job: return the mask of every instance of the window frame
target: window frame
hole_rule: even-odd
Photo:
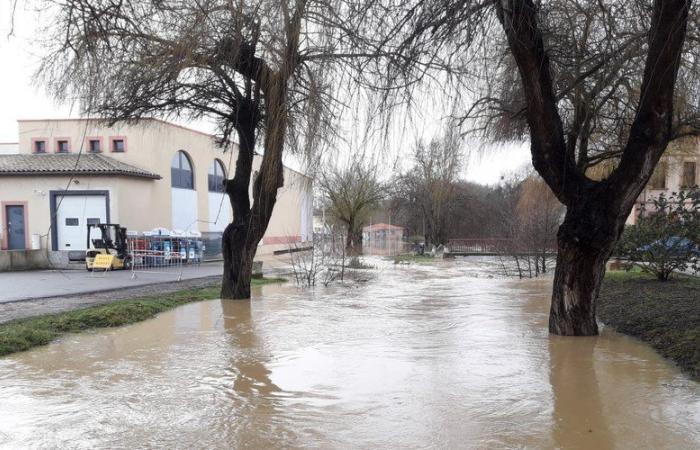
[[[127,140],[126,136],[110,136],[109,139],[109,144],[110,152],[113,153],[126,153],[127,151]],[[123,149],[121,150],[116,150],[116,148],[115,144],[118,140],[123,142]]]
[[[173,156],[171,160],[171,188],[195,190],[195,171],[194,164],[190,155],[185,150],[178,150]],[[184,179],[183,174],[189,172],[189,183],[183,183],[182,180]],[[182,165],[183,157],[189,166],[189,170],[183,169],[183,163]],[[176,157],[177,159],[178,166],[174,168],[173,161]]]
[[[40,138],[32,138],[31,141],[31,146],[32,154],[45,154],[49,152],[48,145],[48,139],[43,137],[38,137]],[[44,148],[43,151],[39,152],[37,150],[37,143],[40,143],[39,142],[43,143]]]
[[[64,154],[71,153],[71,142],[70,138],[66,137],[58,137],[54,139],[54,153],[60,154]],[[61,151],[61,143],[62,143],[65,142],[66,146],[66,151]]]
[[[697,161],[692,160],[682,161],[681,180],[680,188],[685,189],[691,188],[698,185],[697,178],[698,169]],[[693,178],[692,183],[686,183],[686,166],[691,164],[693,165],[693,169],[692,176]]]
[[[225,189],[224,185],[227,175],[226,170],[223,163],[219,158],[215,158],[210,166],[207,174],[208,192],[217,193],[224,193]],[[219,178],[219,176],[221,180],[219,189],[212,189],[212,177],[215,180]],[[211,173],[211,169],[212,165],[214,168],[214,174]],[[221,174],[216,174],[218,168],[221,172]]]
[[[652,174],[648,182],[648,188],[651,190],[666,190],[668,185],[667,181],[668,177],[668,165],[666,161],[659,161]],[[656,177],[661,177],[656,172],[663,169],[663,183],[660,183],[660,187],[654,183],[656,181]]]
[[[95,154],[102,153],[104,152],[103,139],[102,137],[98,136],[89,136],[87,137],[86,138],[86,142],[87,152],[90,153]],[[92,148],[92,142],[98,142],[99,144],[99,150],[97,151],[93,151]]]

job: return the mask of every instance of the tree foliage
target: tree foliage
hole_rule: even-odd
[[[376,166],[371,166],[365,161],[358,158],[345,167],[329,168],[320,175],[319,184],[324,202],[327,206],[326,213],[337,223],[343,224],[347,231],[346,238],[346,248],[349,254],[359,254],[362,250],[362,237],[363,227],[368,224],[371,212],[379,206],[380,202],[386,195],[386,187],[379,179]]]
[[[566,153],[582,171],[608,160],[617,161],[622,154],[642,90],[642,68],[648,51],[649,18],[652,12],[651,5],[645,1],[607,3],[584,0],[555,0],[537,4],[537,20],[549,61],[553,93],[556,99],[566,143]],[[476,78],[472,95],[466,98],[467,110],[459,117],[468,133],[477,133],[498,141],[521,140],[528,135],[526,94],[518,87],[517,65],[509,50],[506,36],[495,32],[489,27],[488,42],[479,39],[475,44],[483,59],[492,63],[470,72]],[[678,74],[679,84],[674,96],[671,139],[700,134],[700,106],[695,99],[700,89],[700,52],[695,44],[700,37],[697,26],[690,26]],[[698,15],[694,10],[690,20],[692,24],[698,23]]]
[[[689,270],[696,272],[700,269],[700,189],[694,188],[686,191],[674,192],[668,195],[662,194],[641,205],[637,224],[627,226],[618,245],[616,253],[644,271],[653,275],[660,281],[666,281],[675,273]]]
[[[547,272],[547,262],[549,257],[556,252],[556,234],[564,214],[564,208],[545,183],[536,174],[530,174],[520,183],[515,208],[512,212],[514,218],[511,238],[513,243],[511,252],[514,256],[521,276],[525,272],[521,259],[525,261],[527,272],[530,277]]]
[[[414,163],[408,170],[399,176],[395,182],[397,197],[403,201],[405,207],[413,209],[422,216],[426,243],[438,245],[445,244],[448,236],[447,229],[450,217],[457,205],[457,188],[459,180],[460,171],[463,165],[464,156],[461,139],[454,130],[447,130],[442,136],[433,139],[427,144],[422,141],[417,142],[413,153]]]

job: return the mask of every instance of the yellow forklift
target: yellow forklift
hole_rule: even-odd
[[[131,269],[132,262],[128,252],[127,239],[127,229],[117,224],[97,224],[87,224],[87,237],[86,270],[92,271],[96,255],[106,254],[115,256],[113,257],[111,270],[123,269],[127,270]],[[100,232],[100,236],[96,237],[98,229]]]

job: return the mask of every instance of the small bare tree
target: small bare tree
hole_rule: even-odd
[[[345,245],[345,235],[334,227],[330,233],[314,236],[312,249],[301,249],[296,244],[290,248],[292,269],[296,284],[307,287],[313,287],[320,281],[325,287],[336,281],[344,281],[347,264],[347,257]]]
[[[446,233],[451,211],[455,206],[457,197],[457,187],[460,170],[463,164],[463,154],[461,146],[461,139],[454,129],[448,129],[443,135],[432,140],[427,144],[421,141],[417,143],[413,154],[415,163],[408,171],[400,176],[396,183],[396,189],[405,207],[421,212],[423,221],[425,225],[425,239],[427,244],[444,245],[447,239]]]
[[[348,254],[357,255],[362,253],[363,231],[364,225],[368,223],[369,215],[379,204],[386,194],[386,187],[379,181],[376,166],[372,167],[367,163],[356,157],[346,168],[332,168],[325,171],[320,176],[319,184],[324,200],[327,204],[327,214],[338,224],[342,224],[346,230],[346,241],[345,246]]]
[[[528,267],[531,266],[529,259],[534,260],[534,270],[535,276],[547,272],[547,257],[556,253],[556,233],[564,215],[564,208],[545,183],[535,175],[530,175],[522,183],[519,190],[518,199],[514,214],[518,223],[518,238],[528,258]]]

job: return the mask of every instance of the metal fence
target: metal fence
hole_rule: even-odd
[[[512,246],[513,240],[511,239],[497,238],[474,238],[470,239],[450,239],[446,245],[448,252],[456,254],[460,253],[479,254],[495,254],[506,253],[508,249]]]
[[[202,262],[204,251],[204,244],[200,236],[178,236],[145,234],[139,235],[132,235],[128,237],[128,246],[131,262],[132,278],[137,278],[137,273],[155,273],[177,275],[178,281],[182,279],[182,270],[185,265],[197,265]]]

